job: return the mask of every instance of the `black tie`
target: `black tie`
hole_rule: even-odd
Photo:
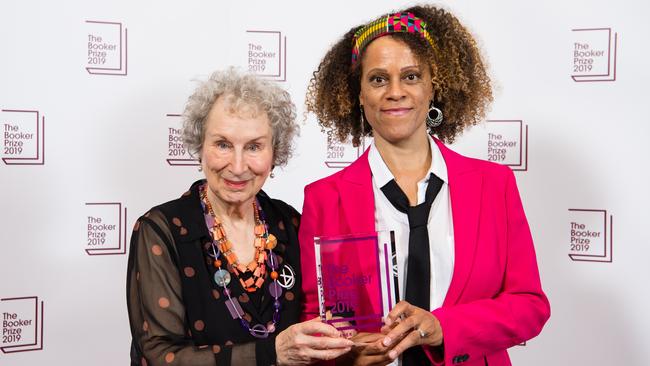
[[[397,184],[394,179],[381,188],[382,192],[396,209],[407,214],[409,225],[409,240],[405,300],[412,304],[428,311],[430,295],[430,267],[429,242],[427,225],[430,209],[435,198],[442,187],[443,181],[431,172],[428,182],[424,202],[416,206],[410,206],[407,197]],[[421,347],[412,347],[404,353],[403,366],[430,364]]]

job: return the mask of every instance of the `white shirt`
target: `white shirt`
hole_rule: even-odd
[[[450,285],[454,264],[454,248],[453,225],[446,164],[438,147],[432,138],[428,138],[432,157],[431,165],[424,179],[418,182],[417,187],[418,204],[424,203],[428,177],[431,172],[442,180],[443,184],[433,203],[429,214],[427,228],[428,228],[431,276],[429,283],[430,289],[430,310],[436,309],[442,305]],[[373,142],[370,148],[368,156],[369,163],[372,174],[373,189],[375,204],[375,227],[377,231],[394,230],[397,245],[398,273],[400,280],[400,299],[404,299],[404,295],[406,287],[409,229],[407,214],[396,209],[384,195],[380,189],[394,177]],[[421,283],[428,283],[424,278]]]

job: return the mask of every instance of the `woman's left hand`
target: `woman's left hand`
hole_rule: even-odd
[[[383,341],[385,347],[392,348],[389,353],[389,357],[394,360],[407,349],[416,346],[424,345],[437,346],[441,345],[443,340],[443,334],[442,329],[438,320],[433,314],[428,311],[413,305],[405,301],[401,301],[394,307],[385,319],[385,324],[381,330],[386,335]]]

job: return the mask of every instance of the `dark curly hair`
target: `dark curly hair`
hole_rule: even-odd
[[[484,118],[486,110],[492,99],[491,83],[475,39],[456,17],[445,10],[429,5],[422,5],[401,10],[398,12],[410,12],[425,21],[435,47],[430,46],[421,36],[410,33],[393,33],[389,36],[404,42],[420,61],[430,66],[436,107],[440,108],[444,115],[444,122],[435,129],[435,135],[446,143],[451,143],[466,128],[476,124]],[[359,146],[362,135],[359,98],[361,79],[361,61],[352,65],[353,38],[356,31],[365,25],[361,25],[352,28],[329,50],[314,73],[309,85],[305,102],[307,111],[316,114],[322,129],[332,129],[340,141],[345,141],[350,135],[354,146]],[[366,121],[363,130],[365,135],[372,135],[372,127]]]

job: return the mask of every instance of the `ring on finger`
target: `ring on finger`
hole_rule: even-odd
[[[426,338],[428,334],[424,331],[421,329],[417,328],[415,329],[419,334],[420,338]]]

